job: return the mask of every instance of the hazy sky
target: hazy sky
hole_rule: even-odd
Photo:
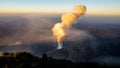
[[[84,4],[87,8],[87,14],[100,14],[115,15],[120,15],[120,0],[0,0],[0,13],[29,13],[27,12],[31,13],[35,12],[36,13],[44,12],[51,13],[68,12],[71,12],[73,10],[73,6],[77,4]]]

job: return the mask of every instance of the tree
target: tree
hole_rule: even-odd
[[[42,58],[44,62],[45,61],[48,59],[47,54],[43,54]]]
[[[8,52],[4,52],[2,55],[5,57],[9,57],[10,56]]]
[[[17,54],[16,57],[17,58],[25,60],[31,60],[34,56],[32,54],[24,52],[21,52]]]
[[[8,68],[8,67],[7,63],[3,68]]]

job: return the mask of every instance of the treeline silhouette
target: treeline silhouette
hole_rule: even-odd
[[[6,53],[2,53],[2,55],[0,57],[0,68],[106,68],[110,67],[108,68],[116,67],[120,67],[118,66],[112,66],[102,65],[95,62],[84,62],[76,63],[69,60],[61,59],[54,59],[51,57],[49,57],[45,54],[43,54],[42,58],[40,58],[36,57],[29,53],[25,52],[20,52],[10,53],[4,52]]]

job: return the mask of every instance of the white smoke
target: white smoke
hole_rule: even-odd
[[[66,37],[67,31],[74,22],[79,19],[79,17],[85,14],[86,12],[86,7],[83,5],[77,5],[74,7],[74,11],[76,12],[72,13],[74,12],[64,14],[63,16],[62,14],[61,21],[61,22],[54,25],[54,27],[52,29],[53,34],[58,43],[58,49],[61,49],[62,48],[62,44],[65,37]]]
[[[58,45],[57,49],[62,49],[62,43],[58,43]]]

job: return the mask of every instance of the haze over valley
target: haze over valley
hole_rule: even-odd
[[[89,61],[94,61],[98,60],[105,61],[108,59],[112,59],[110,60],[117,63],[116,59],[119,59],[120,55],[119,56],[120,50],[119,51],[120,39],[120,23],[119,16],[112,16],[94,15],[86,15],[81,18],[74,24],[70,28],[67,36],[63,42],[63,49],[59,50],[56,49],[57,45],[57,43],[54,39],[51,30],[55,23],[61,21],[60,18],[62,14],[11,14],[5,15],[7,14],[1,14],[0,17],[0,52],[11,52],[24,51],[29,52],[35,55],[41,57],[42,54],[46,53],[50,56],[57,58],[69,59],[70,60],[78,62],[81,61],[85,61],[89,59]]]

